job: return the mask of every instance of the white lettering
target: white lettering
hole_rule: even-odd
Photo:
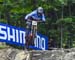
[[[0,26],[0,39],[6,40],[7,39],[7,35],[6,31],[3,30],[6,30],[6,26]],[[2,36],[1,37],[1,35],[2,35]]]
[[[37,45],[34,45],[38,48],[39,47],[39,43],[40,37],[41,36],[37,35],[36,43],[35,44]]]
[[[23,40],[25,44],[25,32],[24,31],[20,31],[20,43],[23,43]]]
[[[45,39],[43,38],[41,38],[40,42],[41,40],[41,46],[42,50],[45,50]]]
[[[20,31],[16,30],[16,41],[18,44],[19,40],[19,32]]]
[[[12,27],[11,31],[9,27],[7,28],[8,34],[8,40],[11,40],[12,39],[14,43],[15,41],[15,31]]]

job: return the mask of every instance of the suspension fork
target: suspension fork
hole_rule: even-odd
[[[37,25],[32,25],[32,27],[31,31],[32,29],[31,33],[33,34],[33,38],[35,39],[37,34]]]

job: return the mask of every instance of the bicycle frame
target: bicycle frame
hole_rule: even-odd
[[[36,37],[37,33],[37,21],[32,21],[32,34],[34,35],[34,39]]]
[[[37,23],[39,22],[43,22],[38,20],[38,21],[33,20],[29,20],[31,23],[31,30],[29,35],[27,36],[26,37],[27,42],[26,43],[29,49],[30,44],[32,46],[34,46],[34,41],[37,36]]]

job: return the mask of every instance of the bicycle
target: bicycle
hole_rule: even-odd
[[[34,41],[37,37],[37,23],[42,22],[42,21],[37,20],[39,21],[33,20],[29,20],[31,23],[31,29],[30,34],[26,36],[26,43],[27,49],[31,48],[28,46],[31,46],[29,45],[34,46]]]

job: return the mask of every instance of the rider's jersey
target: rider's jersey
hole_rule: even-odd
[[[26,15],[25,19],[28,20],[28,17],[32,17],[32,18],[37,20],[35,21],[40,20],[41,20],[45,22],[45,16],[43,12],[40,16],[37,12],[37,10],[34,10],[34,11]]]

